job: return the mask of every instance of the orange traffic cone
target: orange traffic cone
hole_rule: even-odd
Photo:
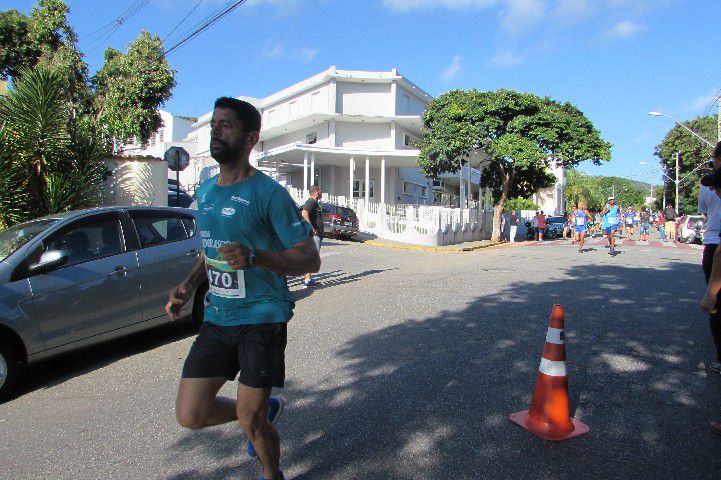
[[[509,416],[510,420],[546,440],[562,440],[590,432],[589,427],[576,419],[570,417],[569,408],[568,383],[566,373],[566,359],[564,325],[564,311],[562,305],[554,305],[553,308],[536,384],[531,403],[530,409],[514,413]]]

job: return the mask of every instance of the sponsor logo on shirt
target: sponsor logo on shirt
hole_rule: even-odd
[[[241,197],[233,195],[232,197],[231,195],[231,201],[237,202],[247,206],[251,203],[247,200]]]
[[[229,217],[235,214],[235,209],[231,207],[226,207],[221,210],[221,214],[224,216]]]
[[[213,205],[211,204],[209,205],[204,205],[202,209],[203,213],[205,213],[209,212],[213,210]]]

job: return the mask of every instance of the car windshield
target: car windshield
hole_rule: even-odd
[[[4,260],[21,247],[52,225],[58,221],[55,219],[43,219],[22,223],[8,228],[4,230],[0,231],[0,261]]]
[[[338,207],[338,213],[344,216],[350,216],[354,215],[354,213],[352,209],[344,207]]]
[[[547,223],[564,223],[564,218],[560,216],[554,216],[552,217],[548,217],[546,220]]]

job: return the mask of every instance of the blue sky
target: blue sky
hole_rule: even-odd
[[[647,111],[661,111],[684,121],[718,108],[711,98],[721,90],[721,67],[718,61],[718,20],[721,16],[720,0],[249,0],[246,4],[169,57],[179,83],[165,108],[175,113],[196,116],[211,110],[213,100],[220,95],[264,96],[334,65],[341,69],[388,70],[394,68],[433,96],[453,88],[492,90],[503,88],[522,90],[576,104],[596,124],[605,139],[613,143],[613,161],[601,167],[582,165],[581,170],[595,174],[633,176],[650,172],[638,162],[654,163],[653,148],[673,125],[672,120],[648,116]],[[118,17],[134,0],[70,0],[70,17],[92,72],[101,66],[106,45],[124,50],[143,28],[164,37],[200,0],[152,0],[104,42],[91,44],[89,34]],[[186,22],[169,38],[168,45],[192,25],[226,3],[220,0],[203,0]],[[23,0],[0,0],[0,9],[16,8],[28,13],[35,2]]]

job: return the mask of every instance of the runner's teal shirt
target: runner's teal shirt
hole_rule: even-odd
[[[238,242],[254,250],[277,251],[285,250],[308,238],[312,231],[310,225],[301,218],[298,208],[284,187],[257,169],[254,174],[242,182],[227,186],[217,186],[217,176],[206,181],[197,189],[198,211],[198,223],[202,239],[209,284],[209,302],[205,311],[205,320],[214,324],[224,326],[287,322],[292,316],[295,301],[288,288],[285,276],[256,267],[236,271],[229,267],[217,249],[225,244]]]

